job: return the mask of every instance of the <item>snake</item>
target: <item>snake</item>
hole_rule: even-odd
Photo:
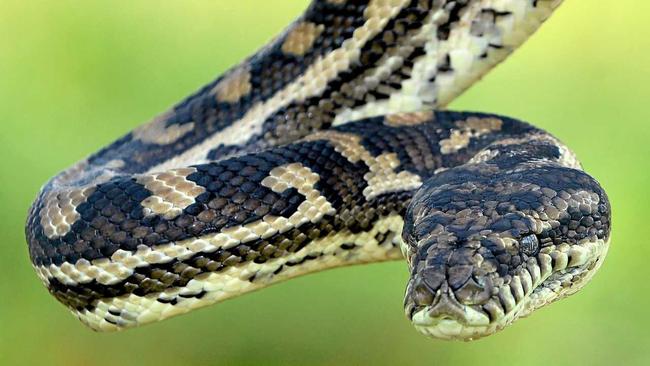
[[[535,32],[562,2],[558,0],[314,0],[294,22],[261,49],[164,113],[60,173],[43,185],[29,211],[25,230],[32,266],[50,293],[86,325],[97,331],[114,331],[147,324],[210,305],[302,275],[336,267],[405,259],[409,276],[404,298],[404,312],[417,331],[430,338],[471,340],[491,335],[542,307],[579,291],[600,268],[610,244],[611,206],[602,186],[584,171],[575,154],[555,136],[526,122],[496,114],[447,111],[446,105],[503,60]]]

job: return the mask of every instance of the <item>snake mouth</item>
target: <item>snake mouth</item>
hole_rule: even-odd
[[[418,331],[427,336],[439,339],[472,341],[496,333],[518,319],[527,316],[537,309],[577,292],[590,280],[601,265],[609,247],[609,240],[596,240],[570,246],[566,244],[544,248],[535,258],[531,258],[513,275],[490,280],[486,290],[491,296],[479,303],[469,301],[455,292],[445,283],[440,287],[429,305],[424,306],[408,303],[406,308],[407,314]]]
[[[443,317],[438,317],[434,318],[427,315],[425,310],[415,314],[413,321],[413,325],[423,334],[434,338],[448,340],[464,340],[469,341],[486,336],[494,332],[493,328],[489,324],[483,325],[464,323],[455,319]]]
[[[464,340],[472,340],[487,335],[491,333],[491,320],[489,314],[474,307],[476,306],[463,305],[449,297],[444,296],[434,305],[428,306],[412,314],[412,322],[418,331],[428,336],[440,339],[453,340],[459,339]]]

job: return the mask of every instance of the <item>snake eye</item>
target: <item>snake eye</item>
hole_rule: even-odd
[[[536,255],[539,249],[539,242],[537,236],[533,234],[521,238],[520,245],[520,249],[522,253],[528,256],[532,256]]]

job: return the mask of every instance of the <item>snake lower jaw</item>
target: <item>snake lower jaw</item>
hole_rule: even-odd
[[[467,305],[462,306],[462,313],[432,315],[436,313],[433,307],[427,307],[413,314],[412,323],[416,330],[428,337],[444,340],[467,341],[473,341],[493,334],[505,328],[519,318],[527,316],[536,308],[528,297],[522,301],[509,311],[505,313],[499,304],[500,300],[492,299],[479,310],[475,306]],[[490,311],[484,309],[490,307]]]
[[[472,341],[489,335],[495,332],[497,330],[489,326],[470,326],[452,319],[431,319],[431,325],[422,325],[415,323],[413,323],[416,329],[422,334],[429,337],[445,340],[455,340]]]
[[[432,310],[430,306],[415,313],[412,318],[412,323],[417,330],[424,335],[429,337],[446,340],[460,340],[471,341],[494,333],[497,329],[491,324],[487,315],[483,313],[466,306],[463,310],[465,316],[459,317],[443,314],[435,316],[431,315]]]

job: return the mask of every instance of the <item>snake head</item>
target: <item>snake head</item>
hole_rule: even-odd
[[[406,213],[402,248],[408,260],[411,273],[405,297],[405,313],[421,333],[436,338],[471,340],[492,334],[536,309],[577,291],[589,280],[600,265],[608,247],[610,224],[610,207],[606,195],[596,181],[580,170],[549,164],[531,164],[509,167],[483,163],[454,168],[429,178],[415,195]]]

